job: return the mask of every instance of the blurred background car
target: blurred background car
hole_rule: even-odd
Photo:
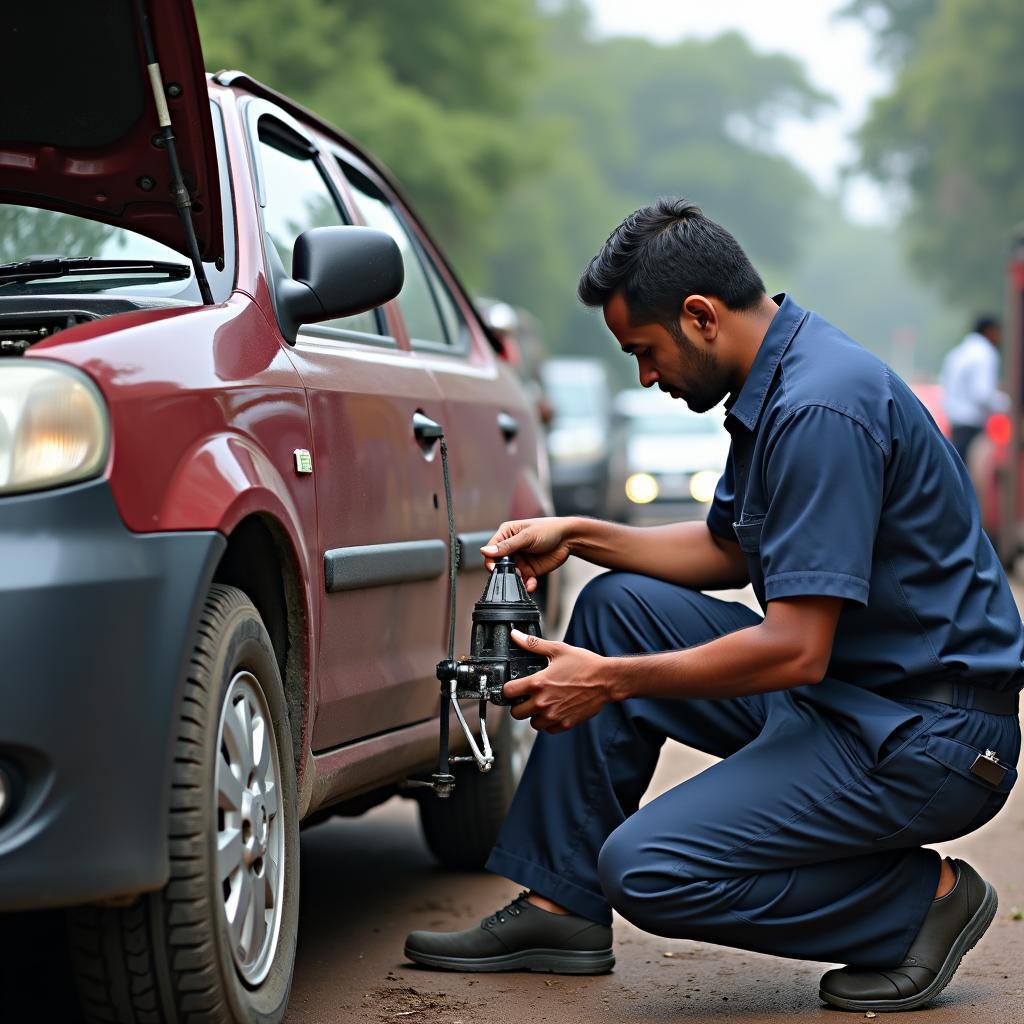
[[[703,414],[694,413],[683,401],[674,399],[659,390],[635,388],[620,392],[614,399],[607,499],[607,515],[623,522],[668,518],[703,518],[725,466],[731,438],[724,426],[722,408],[717,408]]]
[[[548,444],[553,502],[558,515],[582,514],[604,517],[608,479],[610,415],[610,389],[607,369],[600,360],[581,358],[551,359],[542,366],[541,376],[546,394],[554,412],[549,425]]]
[[[474,300],[475,306],[489,332],[500,346],[506,361],[517,372],[533,402],[540,423],[546,427],[550,424],[554,414],[554,410],[546,394],[541,370],[547,355],[547,347],[543,339],[541,327],[536,318],[526,310],[499,299],[482,296]]]

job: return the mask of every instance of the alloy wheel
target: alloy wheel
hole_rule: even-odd
[[[215,778],[217,795],[217,877],[222,895],[222,907],[233,958],[241,979],[249,986],[259,985],[267,976],[276,951],[282,916],[285,858],[283,809],[280,797],[280,769],[274,729],[267,703],[256,677],[243,670],[235,675],[227,690],[220,714]]]

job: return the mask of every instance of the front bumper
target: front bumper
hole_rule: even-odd
[[[0,766],[13,781],[12,797],[0,823],[0,911],[69,905],[159,888],[169,875],[166,839],[172,720],[202,600],[226,541],[217,531],[135,534],[125,528],[104,480],[51,491],[0,499]]]

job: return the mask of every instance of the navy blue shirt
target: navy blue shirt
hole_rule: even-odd
[[[711,532],[738,543],[745,554],[752,586],[763,609],[774,598],[821,594],[845,599],[835,636],[828,676],[872,689],[913,677],[958,678],[997,690],[1019,691],[1024,679],[1024,629],[1001,564],[981,526],[976,496],[963,462],[907,385],[884,363],[813,312],[806,311],[786,296],[777,296],[781,303],[741,390],[727,404],[726,426],[733,438],[725,471],[706,519]]]

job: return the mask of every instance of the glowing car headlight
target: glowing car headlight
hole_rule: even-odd
[[[714,471],[704,470],[694,474],[690,481],[690,494],[696,502],[709,503],[713,500],[719,477]]]
[[[105,465],[109,449],[110,429],[106,406],[97,388],[84,374],[68,366],[32,360],[6,361],[0,365],[0,495],[40,490],[83,480],[99,474]]]
[[[659,484],[655,477],[646,473],[636,473],[628,477],[625,483],[625,492],[628,499],[635,504],[646,504],[655,500],[659,492]]]

